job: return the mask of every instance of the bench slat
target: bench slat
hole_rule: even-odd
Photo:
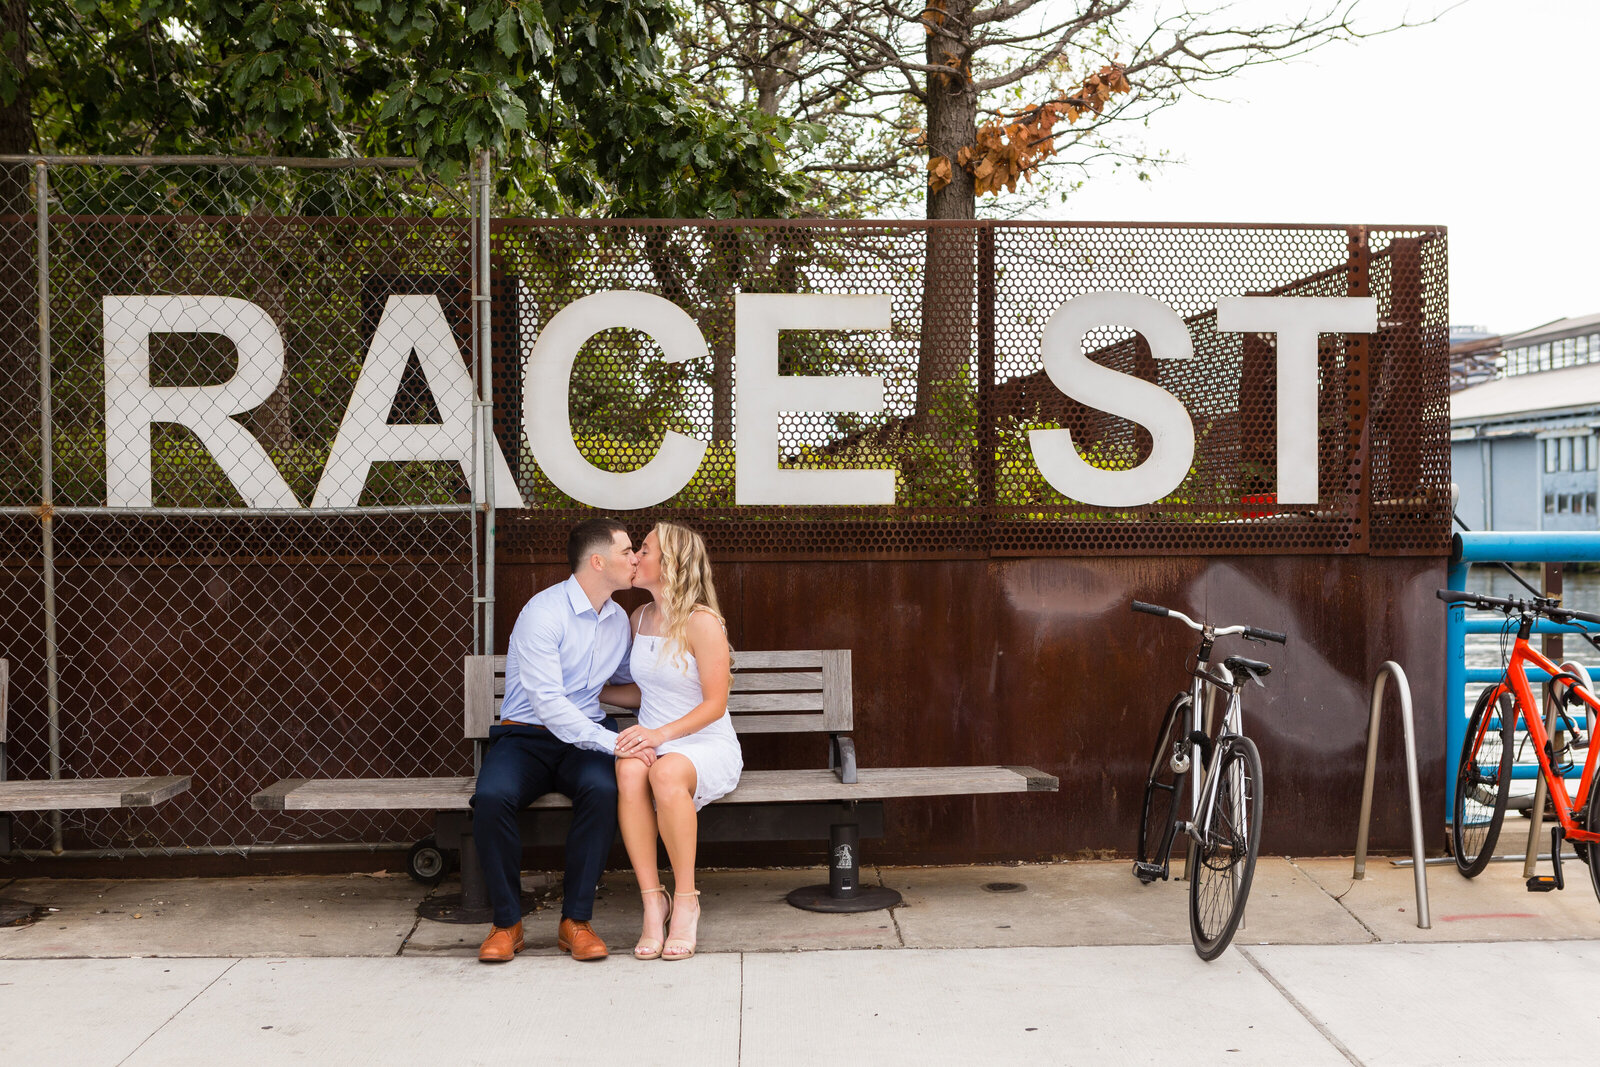
[[[967,767],[861,768],[857,784],[844,785],[827,769],[746,771],[735,791],[716,803],[770,803],[1048,791],[1058,788],[1057,778],[1029,767],[979,766]],[[252,807],[260,810],[370,810],[375,809],[464,810],[474,790],[475,778],[285,780],[252,797]],[[571,806],[566,797],[552,793],[536,799],[531,808],[561,808]]]
[[[820,671],[806,672],[777,672],[745,671],[741,662],[732,675],[732,692],[822,691],[824,687],[824,676]]]
[[[731,692],[736,693],[751,692],[808,691],[821,693],[825,689],[824,675],[821,671],[809,672],[783,672],[743,671],[744,664],[740,662],[732,674]],[[505,677],[502,673],[493,676],[492,689],[497,707],[505,692]]]
[[[0,782],[0,811],[42,811],[71,809],[133,807],[149,807],[191,788],[191,776],[134,777],[10,781]]]

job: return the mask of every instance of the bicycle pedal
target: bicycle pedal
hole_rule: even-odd
[[[1141,883],[1148,885],[1159,879],[1166,880],[1168,876],[1168,871],[1166,865],[1134,861],[1134,873]]]
[[[1533,876],[1528,879],[1526,885],[1528,892],[1551,892],[1561,887],[1554,876]]]

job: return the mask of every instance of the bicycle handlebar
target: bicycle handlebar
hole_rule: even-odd
[[[1506,614],[1517,613],[1544,615],[1559,623],[1564,623],[1579,620],[1600,625],[1600,614],[1559,607],[1551,598],[1500,598],[1473,592],[1439,589],[1436,593],[1437,598],[1450,604],[1467,604],[1482,610],[1496,610]]]
[[[1274,642],[1280,644],[1286,644],[1287,634],[1242,625],[1226,627],[1215,627],[1212,632],[1216,636],[1241,635],[1250,640]],[[1195,630],[1204,630],[1204,625],[1193,620],[1183,613],[1157,605],[1135,600],[1131,604],[1131,611],[1176,618]]]

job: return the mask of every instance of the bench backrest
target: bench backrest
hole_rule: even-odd
[[[820,732],[849,732],[852,728],[851,650],[735,651],[729,707],[734,727],[739,733]],[[498,717],[505,686],[505,656],[468,656],[465,660],[464,735],[469,739],[485,738]],[[633,722],[630,711],[616,714],[621,725]]]

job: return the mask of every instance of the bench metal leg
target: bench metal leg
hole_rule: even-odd
[[[461,892],[428,897],[419,904],[416,911],[420,918],[454,924],[478,924],[491,922],[494,914],[488,898],[480,860],[469,820],[459,833]],[[537,909],[539,900],[525,891],[522,895],[522,913],[525,915]]]
[[[861,886],[859,879],[859,825],[855,823],[833,824],[830,830],[829,884],[803,887],[789,893],[787,899],[790,904],[803,910],[832,913],[854,913],[893,907],[902,903],[902,896],[897,891],[879,886]]]

